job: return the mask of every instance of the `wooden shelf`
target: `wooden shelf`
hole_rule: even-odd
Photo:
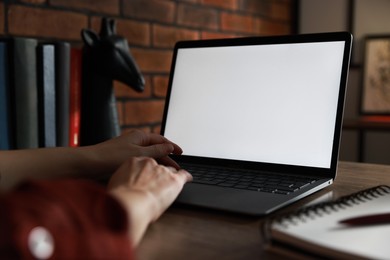
[[[345,119],[343,123],[343,129],[348,130],[390,130],[390,116],[366,116],[356,119]]]
[[[365,136],[367,131],[390,131],[390,116],[363,116],[357,119],[344,119],[343,124],[343,130],[354,130],[358,131],[358,158],[359,162],[363,162],[364,160],[365,140]]]

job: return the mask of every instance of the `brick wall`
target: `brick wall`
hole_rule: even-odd
[[[59,39],[68,41],[77,46],[82,46],[80,32],[82,28],[90,28],[98,32],[100,25],[101,17],[106,16],[116,19],[117,25],[117,32],[128,39],[133,54],[145,77],[146,84],[144,93],[137,93],[128,87],[118,82],[113,82],[118,102],[118,108],[122,130],[126,131],[133,128],[140,128],[146,131],[159,132],[168,80],[172,51],[175,42],[179,40],[218,38],[243,36],[289,34],[293,32],[292,25],[295,18],[291,16],[292,11],[295,0],[4,0],[0,0],[0,34],[35,37],[43,40],[50,39]]]

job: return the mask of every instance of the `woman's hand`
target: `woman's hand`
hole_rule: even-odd
[[[110,179],[108,186],[109,192],[122,203],[129,215],[130,227],[130,236],[135,247],[138,244],[147,228],[150,223],[154,221],[171,205],[182,189],[185,183],[192,180],[192,176],[185,170],[176,170],[176,168],[159,165],[154,159],[142,157],[130,158],[123,164],[119,168]]]
[[[161,135],[152,133],[146,133],[139,130],[134,130],[120,136],[101,143],[90,147],[90,148],[95,150],[101,155],[101,160],[112,163],[115,169],[129,157],[142,156],[154,158],[164,165],[173,167],[179,170],[180,166],[167,155],[172,154],[181,154],[183,151],[178,145],[170,141]]]

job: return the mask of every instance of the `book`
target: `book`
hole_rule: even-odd
[[[41,147],[56,147],[56,118],[55,73],[55,51],[54,44],[42,43],[37,46],[37,77],[38,99],[38,111],[39,145]]]
[[[54,43],[55,47],[55,73],[56,113],[56,135],[57,137],[56,142],[57,146],[63,146],[61,147],[69,146],[69,108],[70,100],[69,102],[70,90],[70,44],[67,42],[59,41]]]
[[[12,37],[12,63],[13,63],[11,75],[12,79],[11,79],[13,91],[13,100],[10,101],[14,105],[15,117],[15,149],[38,148],[38,102],[37,83],[36,60],[36,48],[38,43],[37,39],[17,37]]]
[[[81,91],[82,69],[82,50],[75,48],[71,48],[70,71],[70,106],[69,111],[70,109],[69,126],[69,146],[76,147],[80,145],[80,127],[81,105]]]
[[[12,115],[9,99],[10,100],[9,72],[8,68],[9,64],[8,63],[8,55],[9,49],[6,41],[1,41],[0,44],[0,150],[9,150],[13,148],[12,129],[12,123],[11,119]]]
[[[273,252],[290,255],[310,256],[314,258],[322,257],[341,259],[387,259],[390,255],[390,248],[388,245],[388,239],[390,232],[390,223],[379,223],[375,225],[350,226],[340,222],[349,218],[379,214],[390,213],[390,186],[381,185],[374,187],[346,196],[340,198],[335,201],[322,203],[304,208],[292,213],[278,217],[267,222],[264,227],[264,231],[270,242],[267,248]]]

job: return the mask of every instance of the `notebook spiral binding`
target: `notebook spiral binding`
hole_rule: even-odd
[[[273,218],[268,221],[262,225],[260,229],[265,238],[268,238],[269,236],[268,232],[271,225],[275,223],[287,227],[290,225],[295,225],[301,222],[314,219],[318,217],[322,217],[335,211],[344,210],[355,205],[363,203],[385,195],[390,193],[390,186],[384,185],[379,185],[353,194],[344,196],[334,201],[326,202],[321,203],[299,209],[297,211]]]

